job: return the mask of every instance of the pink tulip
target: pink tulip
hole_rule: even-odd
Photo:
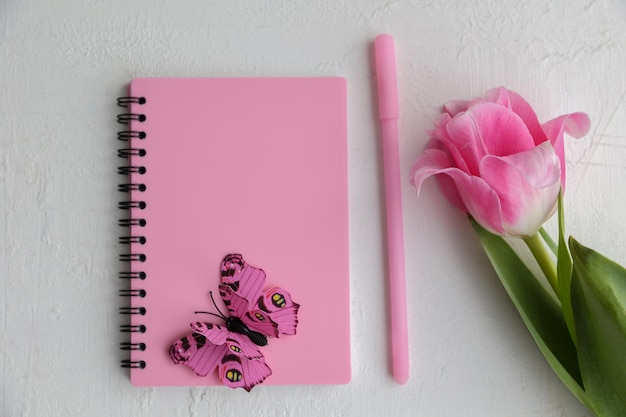
[[[434,129],[429,133],[431,138],[424,152],[415,163],[412,170],[412,182],[418,191],[426,178],[435,175],[440,188],[449,201],[463,211],[469,214],[486,229],[498,235],[524,237],[535,235],[542,224],[555,212],[559,191],[565,186],[564,133],[577,138],[583,136],[589,131],[590,123],[588,116],[583,113],[573,113],[560,116],[540,125],[533,109],[521,96],[514,92],[501,87],[488,91],[485,97],[469,101],[455,101],[447,103],[442,114],[436,119]]]

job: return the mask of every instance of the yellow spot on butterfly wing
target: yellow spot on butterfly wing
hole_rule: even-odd
[[[226,376],[227,379],[232,382],[237,382],[241,380],[242,376],[242,375],[239,371],[234,369],[231,369],[227,371],[225,376]]]
[[[286,301],[283,295],[279,293],[274,293],[272,296],[272,301],[275,306],[282,308],[284,308],[286,304]]]

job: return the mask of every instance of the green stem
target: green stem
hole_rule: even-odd
[[[546,248],[539,234],[534,235],[523,239],[538,263],[555,293],[558,294],[558,283],[556,265]]]

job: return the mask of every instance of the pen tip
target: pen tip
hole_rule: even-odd
[[[398,371],[394,372],[394,378],[398,384],[403,385],[404,385],[408,382],[409,378],[409,374],[408,370],[404,371]]]

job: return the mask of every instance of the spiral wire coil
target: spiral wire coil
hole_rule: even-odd
[[[129,127],[117,133],[117,140],[127,143],[127,147],[118,149],[117,156],[130,162],[118,168],[117,173],[128,178],[132,174],[134,179],[146,173],[146,167],[134,163],[146,155],[146,149],[137,146],[137,142],[145,140],[147,136],[145,131],[131,130],[131,124],[143,123],[146,119],[146,114],[130,112],[130,105],[144,105],[146,101],[145,97],[121,97],[117,99],[117,105],[126,108],[128,112],[117,115],[117,121]],[[147,238],[132,232],[147,225],[145,218],[131,217],[132,210],[144,210],[147,202],[138,200],[134,198],[146,190],[146,185],[141,182],[129,182],[118,184],[118,191],[127,194],[132,197],[118,203],[118,208],[128,214],[118,221],[119,226],[128,229],[128,233],[119,237],[119,244],[124,245],[145,245]],[[120,271],[118,277],[124,280],[138,280],[142,281],[146,279],[146,273],[129,266],[135,263],[142,263],[146,261],[146,255],[142,253],[131,253],[130,249],[119,255],[119,260],[128,265],[128,270]],[[144,298],[147,294],[144,289],[136,288],[134,284],[132,289],[121,289],[118,296],[128,298]],[[146,351],[146,343],[134,341],[120,342],[120,349],[126,351]],[[142,324],[126,324],[120,326],[120,332],[142,334],[146,332],[146,326]],[[123,315],[135,315],[142,316],[146,314],[146,308],[141,306],[121,307],[119,313]],[[136,360],[126,359],[121,361],[121,367],[128,368],[142,369],[146,367],[145,360]]]

